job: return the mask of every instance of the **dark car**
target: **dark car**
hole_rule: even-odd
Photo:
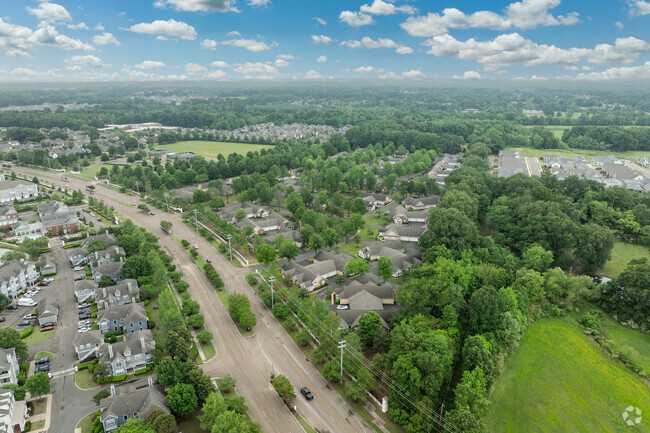
[[[22,321],[17,325],[20,326],[29,326],[31,323],[32,322],[28,320],[24,320]]]
[[[38,286],[48,286],[48,282],[44,281],[42,281],[38,283]]]
[[[86,278],[84,273],[79,275],[75,276],[74,281],[84,280]]]
[[[81,315],[89,314],[90,312],[90,311],[86,309],[82,309],[78,311],[78,314]]]
[[[7,306],[6,309],[9,310],[17,310],[18,307],[17,306],[12,304],[12,305]]]
[[[0,317],[0,322],[3,322],[7,319],[3,316]]]
[[[306,387],[302,387],[300,390],[300,392],[304,395],[307,400],[311,400],[314,398],[310,390]]]
[[[87,314],[81,315],[79,317],[80,320],[87,319],[91,318],[91,315],[89,313],[85,313]]]
[[[39,366],[40,365],[49,364],[50,360],[50,358],[49,357],[46,357],[39,359],[35,361],[35,365]]]
[[[49,364],[43,364],[45,365],[40,365],[35,368],[35,373],[38,372],[49,372],[50,370],[50,368]]]

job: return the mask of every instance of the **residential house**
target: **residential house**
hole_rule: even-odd
[[[218,214],[221,219],[228,220],[234,222],[236,221],[235,215],[238,209],[243,209],[246,214],[245,218],[268,218],[270,213],[268,209],[262,206],[252,203],[243,202],[241,203],[235,203],[227,205],[220,210]]]
[[[10,348],[0,348],[0,385],[17,384],[18,376],[20,372],[20,366],[15,353],[15,349],[12,347]]]
[[[27,417],[28,417],[26,402],[24,400],[20,401],[16,401],[14,395],[14,391],[9,389],[0,389],[0,433],[12,433],[25,431]]]
[[[281,265],[281,270],[282,278],[290,278],[294,284],[310,291],[323,286],[327,284],[327,278],[334,277],[337,273],[337,269],[333,260],[328,260],[311,264],[300,264],[296,262],[287,262]]]
[[[143,304],[133,302],[129,304],[117,305],[113,305],[103,311],[98,321],[99,330],[103,333],[121,331],[128,333],[147,329],[148,320]]]
[[[121,270],[123,265],[122,261],[118,262],[105,263],[99,266],[93,270],[93,279],[95,282],[99,282],[102,276],[107,275],[112,279],[117,282],[121,281],[125,278],[122,274]]]
[[[598,155],[600,156],[595,156],[591,158],[591,160],[594,165],[598,165],[603,166],[607,164],[609,164],[624,165],[624,161],[618,158],[611,155]]]
[[[83,241],[82,247],[87,249],[90,244],[96,241],[100,241],[105,242],[108,248],[117,244],[116,238],[114,235],[107,233],[103,234],[99,234],[86,237]]]
[[[99,288],[95,289],[94,294],[94,298],[99,311],[106,309],[113,305],[123,305],[139,300],[139,295],[140,291],[137,281],[133,279],[127,279],[121,281],[115,285],[107,287]]]
[[[404,252],[405,248],[403,244],[398,240],[393,240],[389,241],[385,241],[380,243],[372,243],[365,246],[358,251],[357,256],[361,258],[367,259],[371,261],[378,260],[378,255],[380,251],[384,248],[390,248],[394,250]]]
[[[368,197],[363,197],[362,200],[364,203],[368,212],[370,212],[374,211],[377,207],[377,202],[375,198],[371,196],[366,196]]]
[[[253,227],[253,233],[258,234],[256,235],[264,234],[270,231],[276,231],[287,226],[289,221],[280,214],[273,212],[269,216],[268,218],[262,219],[256,219],[246,218],[236,223],[236,226],[241,229],[245,228],[247,226]]]
[[[13,225],[18,222],[18,214],[15,209],[13,205],[8,205],[0,208],[0,228],[8,227]]]
[[[393,209],[389,212],[389,216],[390,220],[394,223],[401,224],[408,224],[409,222],[416,223],[426,223],[427,211],[409,211],[404,206],[398,205]]]
[[[76,213],[69,211],[68,206],[61,202],[51,201],[51,202],[37,205],[37,209],[40,220],[47,232],[51,235],[55,235],[61,233],[71,233],[76,231],[79,221],[77,218]]]
[[[58,319],[58,304],[54,298],[48,298],[44,304],[44,308],[39,307],[39,312],[38,319],[40,327],[51,325],[56,323]]]
[[[81,280],[74,283],[74,290],[76,298],[78,303],[84,303],[90,299],[94,299],[95,291],[98,285],[92,280]]]
[[[70,260],[71,266],[75,267],[78,266],[83,265],[87,263],[87,248],[72,248],[67,251],[68,259]]]
[[[56,264],[54,261],[52,255],[45,254],[40,256],[40,272],[42,276],[53,275],[57,272]]]
[[[44,226],[41,222],[27,223],[20,221],[12,226],[12,232],[15,237],[21,238],[34,235],[41,236],[47,234],[46,230]]]
[[[105,433],[111,432],[117,429],[129,419],[135,417],[145,419],[154,409],[159,409],[166,413],[169,413],[164,392],[159,386],[154,386],[150,375],[148,378],[148,386],[140,387],[135,386],[120,395],[116,395],[115,386],[111,385],[110,390],[112,395],[100,401],[100,413],[99,418]]]
[[[149,364],[153,364],[154,360],[155,344],[150,330],[142,330],[125,335],[125,341],[121,341],[113,344],[107,344],[99,348],[98,355],[99,363],[109,367],[108,371],[111,376],[115,376],[133,373],[138,370],[144,369]]]
[[[426,226],[422,225],[416,226],[412,225],[391,224],[384,229],[380,229],[378,236],[380,240],[397,240],[407,242],[418,242],[419,237],[426,231]]]
[[[281,235],[283,239],[292,241],[298,247],[302,246],[302,239],[298,230],[294,230],[283,228],[268,234],[263,238],[265,243],[271,244]]]
[[[360,198],[364,199],[369,197],[373,199],[377,206],[378,205],[386,205],[392,203],[393,199],[389,196],[384,194],[370,193],[360,193],[359,196]]]
[[[640,157],[637,159],[637,163],[641,166],[645,168],[650,168],[650,157],[646,156],[644,157]]]
[[[100,348],[105,344],[103,335],[98,329],[76,334],[73,342],[76,353],[80,362],[96,357]]]
[[[606,177],[609,178],[620,179],[618,180],[627,181],[633,180],[640,181],[646,177],[643,173],[623,164],[604,164],[602,170]]]
[[[404,270],[410,270],[413,265],[421,263],[419,259],[412,255],[409,255],[401,251],[386,247],[382,247],[376,254],[377,260],[381,257],[386,257],[390,258],[393,266],[392,278],[398,278],[402,276]]]
[[[328,251],[320,250],[313,258],[314,263],[329,261],[333,261],[338,275],[339,274],[343,274],[345,265],[354,258],[352,256],[346,253],[336,250],[332,250]]]
[[[440,196],[432,195],[433,196],[419,197],[418,198],[412,197],[406,197],[402,202],[402,204],[406,210],[411,211],[423,211],[428,209],[431,207],[436,207],[440,202]]]
[[[0,267],[0,292],[10,299],[15,298],[18,292],[19,292],[34,284],[38,276],[35,267],[35,263],[22,259],[20,260],[15,260],[5,261]]]
[[[125,253],[123,248],[116,246],[112,246],[100,251],[95,251],[94,253],[90,253],[87,260],[91,267],[95,268],[102,265],[106,263],[112,263],[116,261],[115,258],[117,257],[124,257]]]
[[[353,330],[357,330],[359,319],[362,314],[372,311],[376,312],[379,316],[383,325],[387,330],[389,327],[388,321],[399,313],[400,306],[394,304],[394,290],[391,285],[379,286],[373,283],[351,285],[343,289],[339,296],[339,308],[337,309],[335,305],[331,305],[330,310],[335,312],[341,318],[341,327],[345,327]],[[347,306],[347,309],[341,309],[341,306]]]
[[[7,180],[0,182],[0,204],[10,204],[16,201],[21,201],[33,199],[39,196],[37,184],[20,180]]]

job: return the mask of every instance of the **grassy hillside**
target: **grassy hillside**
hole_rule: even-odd
[[[608,315],[604,314],[605,320],[601,328],[606,331],[608,338],[612,340],[619,349],[622,346],[629,346],[635,349],[639,355],[637,362],[646,372],[650,373],[650,334],[645,334],[639,331],[636,331],[621,325]]]
[[[172,152],[193,152],[206,157],[216,158],[220,153],[225,157],[232,153],[245,154],[250,151],[259,151],[264,148],[272,148],[272,145],[264,145],[224,142],[202,141],[185,141],[177,143],[156,146],[156,149],[165,149]]]
[[[630,261],[634,259],[645,258],[650,258],[650,251],[648,247],[617,241],[615,243],[611,253],[611,259],[595,274],[606,276],[613,278],[617,277],[625,268]]]
[[[487,430],[492,433],[507,432],[612,432],[625,430],[621,416],[625,408],[631,405],[638,406],[645,414],[650,413],[650,389],[636,376],[617,364],[594,347],[578,329],[559,319],[543,319],[530,326],[516,351],[507,362],[505,371],[497,383],[490,400],[490,410],[486,418]],[[634,432],[650,432],[650,420],[646,419],[641,424],[634,427]]]

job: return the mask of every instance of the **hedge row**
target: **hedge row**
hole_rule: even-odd
[[[216,271],[213,265],[208,263],[204,263],[203,270],[207,277],[215,288],[220,289],[225,285]]]

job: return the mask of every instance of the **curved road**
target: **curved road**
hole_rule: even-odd
[[[113,206],[119,214],[160,237],[160,245],[173,257],[190,285],[189,291],[194,299],[200,303],[205,319],[205,327],[213,333],[217,357],[201,366],[210,377],[230,375],[237,379],[237,390],[246,400],[251,418],[261,424],[265,432],[289,433],[304,431],[294,417],[290,414],[273,389],[269,381],[271,372],[286,375],[297,390],[296,407],[309,423],[321,433],[352,433],[372,431],[329,385],[319,372],[314,368],[244,280],[247,269],[234,267],[208,242],[182,223],[181,216],[156,210],[156,216],[146,215],[128,204],[138,199],[98,185],[95,191],[95,197],[104,199],[106,204]],[[246,294],[251,301],[251,307],[258,318],[255,337],[243,339],[208,280],[178,243],[163,233],[159,225],[162,218],[173,223],[174,236],[198,245],[201,256],[210,258],[221,277],[228,291]],[[69,177],[67,181],[61,181],[61,174],[22,167],[11,167],[15,172],[32,176],[36,175],[48,183],[58,186],[69,184],[71,188],[83,190],[90,183]],[[301,386],[308,386],[314,395],[314,400],[308,402],[297,392]]]

